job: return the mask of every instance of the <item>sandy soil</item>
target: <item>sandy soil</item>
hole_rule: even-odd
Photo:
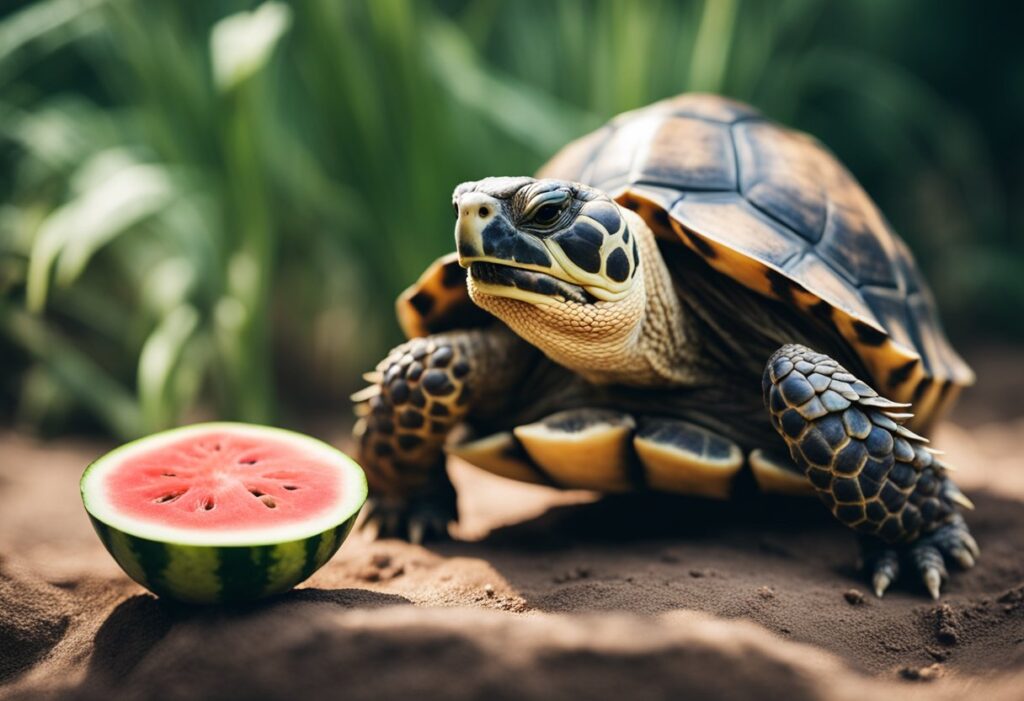
[[[749,499],[722,504],[652,496],[606,499],[506,482],[464,465],[452,465],[464,516],[456,542],[423,548],[394,541],[370,542],[356,534],[327,566],[299,589],[274,601],[235,609],[193,609],[159,602],[121,574],[95,538],[80,506],[76,482],[85,464],[108,446],[67,440],[43,444],[18,433],[0,433],[0,698],[415,698],[419,699],[606,698],[852,699],[891,698],[1018,700],[1024,694],[1024,418],[943,427],[936,441],[960,468],[959,480],[979,508],[967,518],[984,551],[977,569],[956,575],[937,604],[916,588],[898,588],[882,600],[873,598],[855,570],[855,541],[813,501]]]

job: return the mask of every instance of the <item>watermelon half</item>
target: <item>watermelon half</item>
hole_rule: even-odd
[[[195,603],[243,601],[285,592],[308,577],[331,558],[348,535],[367,496],[366,478],[358,465],[335,448],[310,437],[282,429],[234,423],[206,423],[166,431],[129,443],[99,458],[86,469],[81,481],[82,500],[97,532],[109,552],[131,578],[160,596]]]

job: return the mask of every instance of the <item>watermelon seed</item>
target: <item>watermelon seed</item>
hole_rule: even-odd
[[[257,463],[258,461],[254,458],[245,458],[247,459],[243,459],[239,460],[239,464],[248,465],[253,465]]]
[[[264,504],[268,508],[272,508],[270,509],[276,508],[276,502],[270,495],[264,495],[259,498]]]
[[[263,496],[265,493],[258,489],[254,488],[250,488],[249,491],[253,496],[258,498],[259,497]]]
[[[202,501],[202,508],[207,511],[209,511],[215,508],[215,504],[212,497],[208,497]]]
[[[299,489],[299,487],[295,485],[284,485],[283,487],[285,490],[292,491]]]
[[[175,492],[166,494],[154,500],[155,502],[160,504],[173,502],[180,498],[185,492]]]
[[[164,472],[163,471],[162,476],[169,477],[177,477],[176,473],[168,472]]]

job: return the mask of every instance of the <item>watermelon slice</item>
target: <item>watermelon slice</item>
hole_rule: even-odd
[[[364,472],[343,453],[313,438],[282,429],[234,423],[206,423],[166,431],[129,443],[99,458],[86,469],[81,481],[82,500],[96,531],[109,552],[130,577],[160,596],[193,603],[245,601],[286,591],[307,578],[333,556],[350,531],[368,492]]]

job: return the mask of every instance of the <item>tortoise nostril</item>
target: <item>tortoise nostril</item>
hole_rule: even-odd
[[[489,208],[486,206],[481,206],[478,211],[479,216],[482,218],[486,218],[489,214]]]

